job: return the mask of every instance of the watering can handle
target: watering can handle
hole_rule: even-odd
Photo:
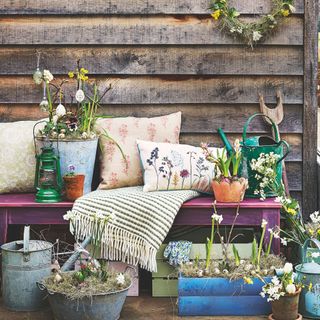
[[[320,243],[317,239],[309,238],[311,239],[307,239],[304,243],[303,248],[303,258],[302,262],[305,263],[307,262],[307,257],[306,257],[308,245],[309,242],[313,242],[318,248],[320,251]]]
[[[255,117],[260,116],[267,118],[270,122],[272,126],[272,128],[274,132],[275,137],[275,141],[278,143],[280,142],[278,129],[274,122],[271,118],[267,116],[262,113],[256,113],[249,117],[245,124],[243,131],[242,140],[243,138],[243,144],[245,145],[247,130],[250,123]]]
[[[291,149],[289,144],[286,141],[282,140],[279,143],[279,145],[284,144],[286,148],[286,153],[285,151],[284,155],[276,162],[279,163],[286,158],[286,156],[290,153]]]

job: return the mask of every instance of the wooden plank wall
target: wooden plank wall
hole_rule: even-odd
[[[0,122],[44,117],[39,111],[38,104],[41,99],[41,92],[33,83],[31,76],[35,68],[35,48],[42,52],[41,65],[51,70],[56,77],[60,77],[73,68],[78,58],[89,69],[91,77],[95,77],[103,88],[108,77],[117,85],[104,99],[103,112],[117,116],[123,115],[150,116],[165,114],[179,110],[183,111],[183,120],[181,142],[198,144],[202,141],[220,142],[215,132],[221,126],[232,140],[241,134],[246,117],[258,110],[258,93],[263,93],[268,104],[274,104],[276,88],[282,90],[285,102],[285,118],[280,127],[282,135],[292,146],[293,151],[287,159],[287,165],[290,187],[296,196],[302,197],[303,176],[304,92],[304,0],[295,0],[296,13],[281,25],[278,32],[260,46],[252,50],[219,31],[216,23],[208,14],[209,0],[128,0],[79,0],[75,1],[55,0],[2,0],[0,11],[0,66]],[[232,0],[232,4],[249,20],[254,18],[254,14],[270,12],[271,0]],[[269,128],[261,121],[255,121],[251,128],[254,133],[266,132]],[[307,209],[313,208],[312,203]]]

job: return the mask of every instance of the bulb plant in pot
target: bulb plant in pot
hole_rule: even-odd
[[[107,85],[100,93],[97,82],[88,78],[89,71],[80,65],[78,60],[76,69],[68,73],[68,79],[64,79],[60,81],[53,76],[49,70],[40,71],[38,67],[33,77],[36,84],[43,87],[43,98],[40,104],[40,109],[48,114],[48,118],[43,129],[39,130],[36,135],[37,140],[40,147],[47,139],[53,144],[56,152],[60,157],[61,172],[63,177],[67,173],[68,169],[68,165],[73,164],[77,167],[77,172],[85,174],[84,191],[85,194],[91,191],[91,187],[96,154],[98,142],[98,138],[111,140],[120,149],[119,145],[109,136],[107,132],[98,133],[95,129],[95,122],[98,117],[109,117],[104,115],[98,115],[101,101],[106,94],[111,90],[111,84]]]
[[[252,243],[252,251],[251,256],[241,257],[237,248],[233,241],[237,236],[233,235],[234,227],[236,220],[239,215],[239,202],[229,234],[222,235],[220,231],[223,216],[218,214],[214,204],[214,212],[212,216],[212,221],[211,236],[207,239],[206,246],[206,260],[200,260],[198,259],[182,264],[179,270],[180,272],[178,282],[178,300],[179,316],[255,316],[271,313],[270,303],[266,299],[261,299],[260,293],[264,284],[269,282],[274,274],[276,269],[282,268],[284,264],[284,258],[271,254],[271,244],[274,237],[269,237],[267,242],[266,235],[268,222],[263,220],[261,225],[262,231],[259,243],[254,239]],[[222,259],[212,259],[213,255],[213,244],[216,234],[220,241],[222,252]],[[279,230],[274,230],[275,237],[278,237]]]
[[[212,182],[212,188],[214,193],[215,199],[219,202],[236,202],[242,201],[248,184],[248,180],[243,177],[239,177],[238,174],[240,164],[242,156],[240,148],[240,143],[238,139],[234,142],[234,149],[232,153],[228,156],[225,147],[221,153],[217,152],[217,157],[211,152],[206,144],[201,144],[204,153],[207,160],[215,164],[217,168],[217,172],[216,177]]]
[[[301,290],[302,285],[303,284],[296,280],[293,271],[293,267],[291,263],[286,263],[283,268],[277,271],[277,276],[274,276],[270,282],[264,285],[260,294],[263,298],[267,297],[267,300],[271,302],[272,309],[272,313],[268,319],[271,320],[293,320],[302,319],[302,315],[298,314],[299,298]]]
[[[68,167],[68,171],[63,177],[65,188],[66,194],[65,194],[67,199],[71,201],[75,200],[83,195],[83,191],[85,176],[84,174],[76,174],[75,171],[75,166],[73,165],[69,165]]]
[[[102,236],[108,223],[112,223],[115,218],[112,214],[108,214],[100,212],[91,215],[91,219],[95,222],[92,230],[91,239],[90,253],[85,250],[78,244],[79,248],[88,255],[88,261],[80,260],[80,271],[59,272],[42,280],[39,286],[48,292],[48,298],[55,320],[75,319],[82,320],[90,319],[93,320],[116,320],[120,318],[120,314],[128,292],[132,282],[130,275],[125,272],[120,273],[110,268],[107,261],[95,258],[101,248]],[[64,217],[65,220],[69,220],[71,231],[76,226],[77,219],[71,210]]]

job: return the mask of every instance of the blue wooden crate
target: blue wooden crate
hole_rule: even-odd
[[[178,307],[180,316],[244,316],[265,315],[271,313],[271,304],[267,300],[262,298],[259,294],[263,285],[261,280],[255,278],[252,285],[244,284],[243,279],[232,281],[222,278],[187,278],[180,275],[178,281]],[[265,278],[266,281],[270,281],[270,278]]]

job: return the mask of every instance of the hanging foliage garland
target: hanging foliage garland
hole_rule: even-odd
[[[293,5],[294,0],[272,0],[273,4],[271,12],[266,15],[262,15],[259,19],[252,22],[246,22],[239,19],[240,14],[234,7],[230,7],[227,0],[213,0],[210,8],[212,11],[211,15],[215,20],[219,20],[221,29],[234,36],[252,47],[259,42],[263,41],[270,33],[276,29],[281,20],[295,12],[295,8]]]

